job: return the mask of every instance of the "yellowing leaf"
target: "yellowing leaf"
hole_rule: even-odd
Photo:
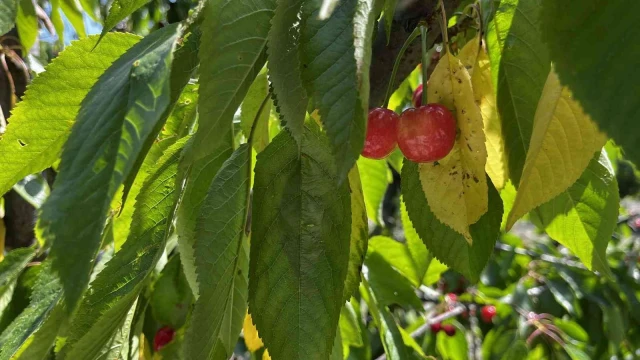
[[[605,135],[599,131],[596,125],[573,98],[571,92],[567,87],[563,88],[557,75],[553,68],[548,77],[534,118],[533,131],[530,145],[515,201],[507,222],[507,229],[511,228],[515,221],[533,209],[551,200],[563,192],[579,179],[596,152],[603,147],[607,139]]]
[[[447,52],[437,65],[430,79],[427,97],[429,103],[440,103],[453,111],[457,120],[458,133],[454,147],[448,156],[437,162],[420,165],[420,179],[430,207],[440,221],[465,237],[468,242],[472,242],[469,225],[475,223],[488,210],[488,190],[485,173],[485,166],[487,155],[481,112],[474,99],[470,74],[459,59]]]
[[[243,328],[243,332],[246,346],[249,351],[254,352],[258,350],[264,346],[264,344],[262,340],[259,336],[257,329],[253,323],[251,315],[247,313],[244,321]]]
[[[486,138],[485,143],[487,150],[487,158],[485,169],[495,186],[498,190],[502,190],[506,184],[508,177],[508,170],[506,164],[506,155],[504,141],[502,133],[502,128],[496,103],[496,95],[493,88],[490,61],[485,49],[481,46],[478,37],[465,45],[459,54],[459,59],[470,72],[475,101],[478,105],[482,114],[484,129],[484,133]]]

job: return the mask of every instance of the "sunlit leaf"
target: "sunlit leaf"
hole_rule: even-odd
[[[15,0],[18,5],[17,13],[15,22],[22,46],[28,51],[33,47],[37,39],[38,33],[38,20],[33,0]]]
[[[255,126],[252,143],[253,148],[260,152],[267,146],[269,142],[268,123],[271,110],[271,101],[267,97],[269,90],[269,84],[266,72],[262,72],[257,76],[249,89],[241,107],[241,127],[246,139],[250,136],[252,127]],[[254,126],[254,120],[258,122]]]
[[[54,163],[71,131],[71,127],[79,110],[82,100],[105,70],[128,49],[140,40],[138,36],[128,34],[114,33],[106,36],[100,46],[92,51],[97,40],[97,36],[74,42],[46,67],[46,71],[34,79],[22,100],[13,111],[10,123],[0,141],[0,161],[4,169],[0,174],[0,193],[4,193],[25,176],[42,170]]]
[[[496,92],[498,109],[502,126],[509,175],[514,184],[519,184],[527,153],[532,132],[534,115],[546,80],[550,70],[550,62],[548,50],[541,38],[541,0],[502,0],[493,19],[489,24],[486,36],[494,88]]]
[[[481,216],[487,212],[488,195],[485,167],[487,156],[483,126],[482,114],[475,100],[470,76],[465,67],[457,58],[448,51],[440,60],[429,80],[430,84],[427,90],[427,99],[429,103],[440,103],[451,110],[457,121],[458,134],[453,149],[445,158],[436,162],[420,165],[420,179],[431,210],[440,221],[462,235],[471,243],[472,237],[469,231],[469,225],[476,223]]]
[[[357,167],[360,173],[360,178],[362,181],[362,189],[366,206],[367,216],[372,220],[379,224],[381,221],[380,211],[383,199],[389,183],[390,172],[385,160],[379,160],[369,159],[361,156],[357,162]]]
[[[495,187],[500,191],[505,185],[508,178],[508,172],[506,164],[506,156],[502,128],[496,103],[496,96],[492,82],[490,61],[484,47],[480,47],[479,41],[475,39],[466,44],[458,55],[460,60],[470,72],[473,90],[475,99],[481,110],[486,140],[485,142],[487,150],[487,160],[485,168]]]
[[[606,248],[617,222],[619,201],[618,188],[609,160],[604,152],[595,156],[579,179],[567,190],[550,201],[542,205],[534,213],[538,216],[550,237],[564,245],[577,255],[588,268],[610,274],[609,267],[606,258]]]
[[[348,183],[337,186],[337,172],[326,136],[307,126],[300,147],[287,132],[281,132],[257,158],[252,210],[252,231],[249,282],[249,309],[267,347],[274,359],[327,359],[330,355],[344,295],[344,286],[349,260],[351,210]]]
[[[515,221],[539,205],[551,200],[571,186],[578,179],[589,164],[594,154],[603,147],[607,139],[598,129],[596,125],[583,111],[581,107],[572,97],[570,90],[562,87],[555,72],[551,71],[543,91],[534,120],[533,131],[529,150],[513,207],[508,218],[507,229],[511,228]]]
[[[541,0],[541,15],[543,36],[548,46],[562,84],[568,86],[587,114],[611,137],[624,148],[629,159],[640,165],[640,132],[637,124],[639,101],[637,95],[640,91],[640,72],[632,70],[637,61],[636,54],[640,53],[640,42],[630,40],[637,36],[636,15],[640,10],[640,2],[630,1],[587,0],[578,2],[546,0]]]

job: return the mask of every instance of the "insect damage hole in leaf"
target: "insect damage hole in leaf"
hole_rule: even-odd
[[[447,51],[434,70],[429,81],[430,85],[427,90],[428,103],[440,103],[456,113],[458,135],[452,151],[444,158],[434,163],[420,164],[420,179],[430,207],[440,221],[464,236],[468,243],[472,242],[469,225],[474,224],[488,209],[488,190],[485,173],[485,167],[487,156],[483,126],[482,114],[475,100],[470,75],[460,60]]]

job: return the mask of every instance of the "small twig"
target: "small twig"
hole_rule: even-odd
[[[425,334],[429,330],[431,325],[434,324],[439,323],[450,318],[456,317],[466,311],[466,307],[461,304],[457,304],[454,308],[448,311],[433,317],[426,319],[424,324],[410,334],[411,337],[415,339]],[[386,354],[383,354],[375,360],[386,360]]]
[[[557,264],[580,269],[585,270],[589,270],[582,263],[568,259],[555,257],[550,255],[544,254],[539,254],[533,251],[520,248],[513,247],[509,245],[497,242],[495,246],[495,249],[503,251],[512,252],[522,255],[526,255],[532,257],[536,257],[543,261],[555,264]]]

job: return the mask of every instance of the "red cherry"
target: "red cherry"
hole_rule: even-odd
[[[640,216],[636,217],[633,221],[633,224],[636,229],[640,230]]]
[[[159,329],[156,334],[154,340],[154,350],[156,352],[170,342],[171,342],[175,334],[175,330],[167,326],[166,326]]]
[[[430,324],[430,329],[432,333],[437,333],[442,330],[442,328],[441,323]]]
[[[422,104],[423,84],[419,84],[415,90],[414,91],[412,99],[412,104],[413,102],[414,107],[418,108],[418,107],[422,106]]]
[[[456,331],[456,329],[453,325],[449,324],[446,324],[442,326],[442,328],[446,334],[450,337],[455,335]]]
[[[406,158],[412,161],[421,163],[437,161],[447,156],[453,147],[456,136],[456,122],[450,111],[444,106],[437,104],[431,104],[417,108],[407,109],[401,114],[398,129],[398,136],[397,138],[400,149]]]
[[[445,295],[445,301],[451,303],[457,302],[457,295],[453,293],[449,293]]]
[[[368,115],[368,123],[364,148],[361,154],[365,157],[373,159],[381,159],[386,157],[394,150],[397,143],[397,132],[399,120],[399,116],[391,110],[383,108],[373,108]]]
[[[481,316],[482,320],[486,323],[491,323],[493,318],[496,314],[496,310],[495,306],[491,305],[487,305],[489,306],[483,306],[481,310]]]

